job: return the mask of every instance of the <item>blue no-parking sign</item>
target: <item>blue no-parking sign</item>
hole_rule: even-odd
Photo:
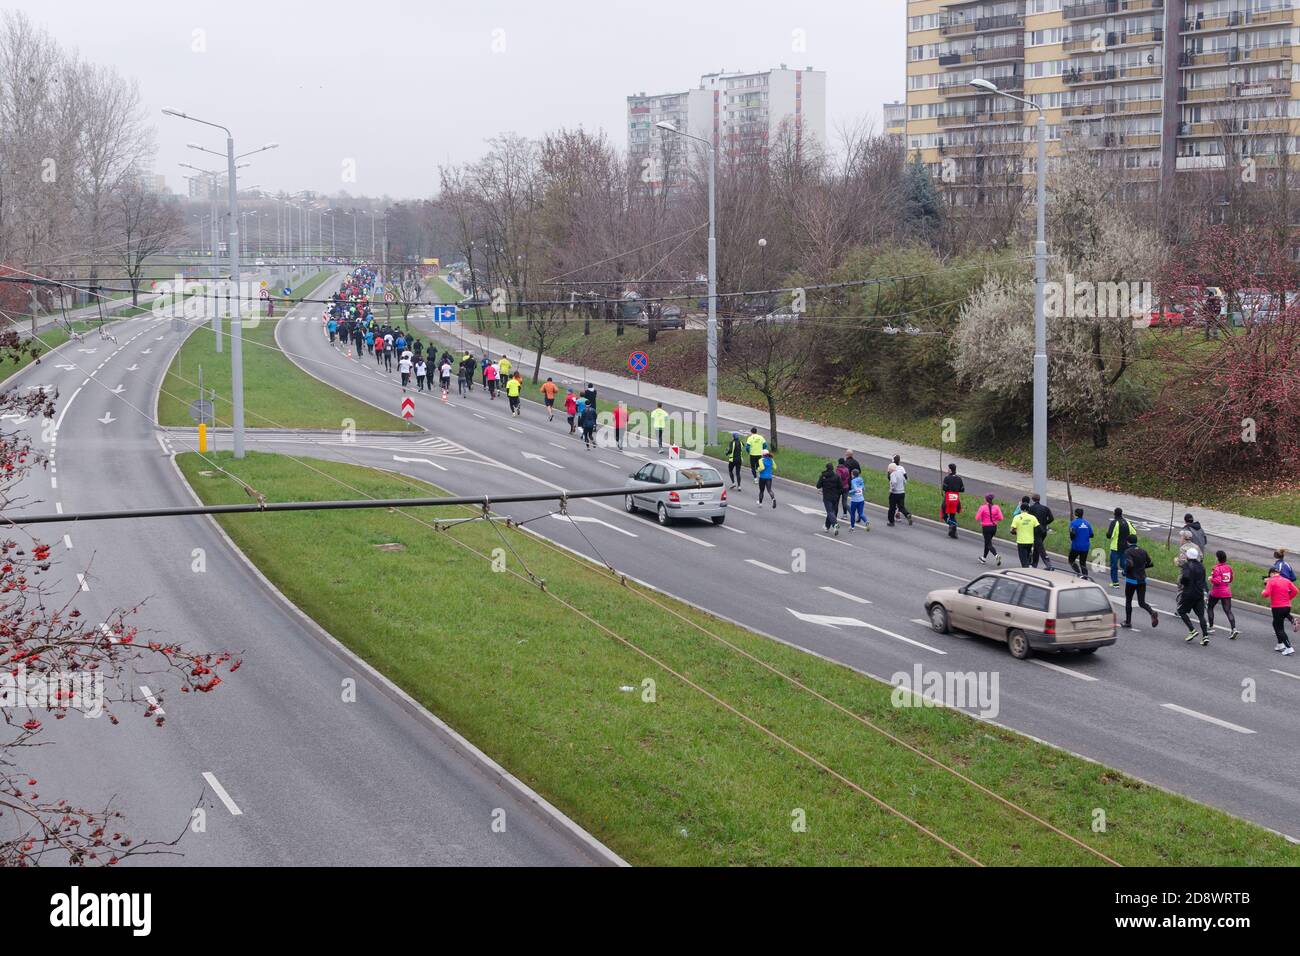
[[[435,305],[433,312],[433,319],[435,323],[442,323],[455,322],[457,319],[457,305]]]
[[[650,362],[648,354],[639,350],[629,354],[628,363],[629,370],[638,375],[645,371],[648,367]]]

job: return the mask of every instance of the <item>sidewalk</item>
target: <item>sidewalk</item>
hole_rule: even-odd
[[[779,434],[888,459],[897,453],[909,464],[935,460],[936,449],[906,444],[837,427],[823,425],[778,415]],[[1294,554],[1300,554],[1300,526],[1289,525],[1198,507],[1192,510],[1211,536],[1245,543],[1269,551],[1281,546]],[[1170,501],[1102,490],[1072,483],[1071,492],[1076,505],[1108,512],[1119,506],[1130,518],[1158,523],[1162,529],[1169,526]],[[632,378],[588,369],[542,356],[542,370],[564,384],[590,381],[599,388],[636,396],[638,383]],[[1025,474],[962,457],[961,472],[964,477],[1012,489],[1031,489],[1031,477]],[[706,411],[704,396],[643,382],[639,385],[641,401],[647,404],[658,402],[699,413]],[[718,404],[719,419],[759,428],[764,434],[770,429],[766,411],[720,400]],[[506,354],[529,374],[537,358],[534,351],[492,338],[492,355]],[[435,327],[432,333],[447,345],[461,343],[460,323]],[[1048,501],[1063,502],[1067,499],[1065,482],[1049,479],[1047,491]],[[488,337],[464,328],[464,341],[479,353],[485,351]],[[1180,504],[1174,515],[1175,529],[1181,528],[1186,507]]]

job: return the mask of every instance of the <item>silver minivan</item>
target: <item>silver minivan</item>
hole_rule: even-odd
[[[680,518],[710,519],[716,525],[724,524],[726,513],[726,491],[719,473],[709,464],[696,460],[670,459],[646,462],[630,475],[626,483],[625,508],[628,513],[634,513],[639,509],[654,512],[660,524],[667,525]],[[703,488],[698,490],[662,491],[663,486],[693,481],[717,482],[719,487]]]

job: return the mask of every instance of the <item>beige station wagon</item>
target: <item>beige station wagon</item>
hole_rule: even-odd
[[[1021,660],[1030,656],[1034,651],[1090,653],[1116,642],[1116,617],[1106,592],[1098,585],[1065,572],[1024,568],[991,571],[980,575],[964,586],[931,591],[924,602],[931,627],[939,634],[959,630],[1006,642],[1011,655]]]

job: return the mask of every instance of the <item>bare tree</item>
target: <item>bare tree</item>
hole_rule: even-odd
[[[130,283],[133,305],[138,305],[138,294],[141,281],[150,258],[162,252],[180,235],[181,227],[179,212],[175,203],[146,189],[138,178],[131,178],[120,185],[112,197],[108,217],[108,230],[113,239],[114,259],[121,264]]]
[[[740,378],[757,391],[765,401],[769,416],[770,445],[774,453],[779,450],[777,419],[778,402],[789,394],[799,381],[815,351],[817,338],[814,328],[800,320],[785,321],[772,317],[763,317],[746,324],[737,336],[738,341],[732,352],[732,364]]]

